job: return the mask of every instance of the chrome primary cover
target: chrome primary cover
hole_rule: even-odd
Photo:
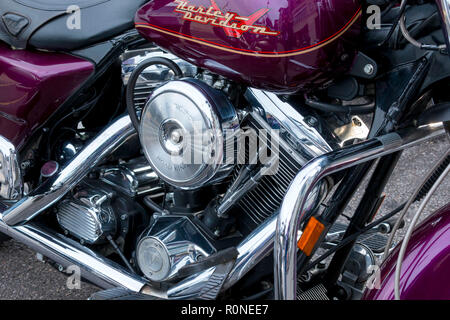
[[[140,138],[144,153],[151,166],[161,179],[174,186],[183,189],[194,189],[218,180],[229,173],[234,162],[234,153],[226,151],[229,139],[234,139],[239,132],[239,121],[235,110],[228,98],[221,92],[208,86],[199,80],[191,79],[185,79],[169,82],[154,91],[142,113],[140,131]]]

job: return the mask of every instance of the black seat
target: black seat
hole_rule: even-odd
[[[40,49],[53,50],[73,50],[88,46],[92,44],[106,40],[133,27],[135,14],[140,7],[150,0],[1,0],[0,11],[0,39],[12,46],[21,50],[28,46]],[[80,19],[80,25],[76,24],[78,15]],[[78,7],[80,11],[70,11]]]

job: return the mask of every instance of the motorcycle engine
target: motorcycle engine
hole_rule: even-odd
[[[237,244],[248,234],[278,210],[292,180],[304,164],[313,158],[332,150],[315,125],[311,125],[293,106],[280,100],[277,95],[250,88],[239,94],[246,105],[239,105],[233,93],[234,83],[203,71],[176,57],[157,49],[153,49],[141,56],[128,59],[122,66],[124,84],[142,61],[155,56],[168,58],[178,65],[186,78],[170,80],[168,66],[153,66],[143,71],[134,93],[134,106],[139,119],[138,134],[143,157],[114,165],[97,168],[98,178],[94,183],[87,181],[61,203],[57,213],[58,221],[63,230],[86,243],[96,245],[104,244],[108,238],[126,238],[138,216],[142,227],[138,233],[135,228],[128,257],[142,274],[152,281],[159,282],[176,279],[181,269],[188,265],[198,263],[221,250]],[[262,145],[276,162],[249,161],[252,157],[246,148],[244,156],[236,148],[236,142],[242,138],[243,132],[265,132],[269,136],[267,140],[258,140],[257,156],[261,153]],[[330,188],[326,180],[313,191],[307,208],[311,212],[317,208]],[[164,206],[164,211],[147,210],[147,221],[144,214],[131,214],[127,212],[140,212],[138,202],[144,203],[148,196]],[[249,146],[253,143],[244,139]]]

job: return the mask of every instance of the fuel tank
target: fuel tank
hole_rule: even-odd
[[[181,58],[201,67],[249,86],[280,93],[290,93],[318,87],[327,83],[351,65],[360,30],[361,7],[358,0],[253,0],[249,1],[235,0],[153,0],[142,7],[136,14],[135,23],[137,29],[144,37]]]

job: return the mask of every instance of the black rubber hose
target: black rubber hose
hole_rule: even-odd
[[[375,104],[373,103],[362,105],[349,105],[347,106],[335,105],[314,100],[305,96],[305,104],[310,107],[321,111],[335,113],[342,113],[350,115],[367,114],[371,113],[375,111]]]
[[[137,67],[132,73],[129,79],[127,84],[126,97],[126,106],[132,122],[136,130],[138,131],[140,122],[137,116],[135,107],[134,98],[134,93],[136,84],[139,77],[144,70],[149,67],[153,65],[163,65],[167,67],[173,71],[176,78],[181,78],[183,75],[182,71],[176,63],[169,59],[162,57],[154,57],[146,60],[140,63]]]
[[[387,35],[384,40],[380,43],[379,42],[378,46],[383,46],[389,41],[392,36],[402,17],[405,12],[407,3],[407,0],[402,0],[401,5],[400,3],[399,13],[391,27]]]
[[[160,214],[164,214],[168,213],[168,211],[164,209],[148,197],[144,197],[143,200],[144,204],[150,209]]]

